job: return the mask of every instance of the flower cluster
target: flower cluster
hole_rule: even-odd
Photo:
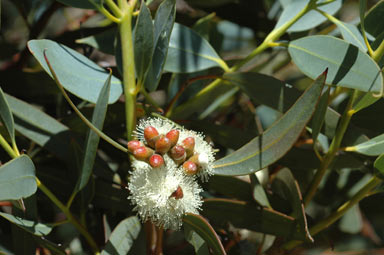
[[[158,118],[150,118],[145,120],[140,121],[135,132],[138,140],[133,140],[128,143],[128,149],[133,155],[135,159],[132,163],[132,168],[131,177],[128,186],[131,194],[130,198],[143,221],[149,220],[158,226],[168,229],[179,229],[182,224],[182,217],[187,213],[193,213],[197,214],[201,206],[202,202],[200,194],[202,190],[197,182],[197,178],[201,178],[202,181],[207,181],[209,176],[212,175],[212,164],[214,160],[214,152],[212,146],[206,142],[201,134],[176,126],[173,122]]]

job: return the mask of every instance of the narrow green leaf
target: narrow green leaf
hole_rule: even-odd
[[[378,171],[379,175],[383,180],[384,177],[384,153],[382,154],[375,160],[374,164],[374,168]]]
[[[67,127],[48,115],[31,105],[12,96],[6,94],[5,95],[15,119],[15,129],[27,138],[44,147],[58,156],[59,158],[70,159],[71,155],[68,141],[71,139],[68,127]]]
[[[79,43],[88,45],[105,53],[113,55],[115,54],[115,45],[114,47],[117,32],[117,28],[114,27],[97,34],[79,39],[76,40],[76,43]]]
[[[328,101],[330,93],[330,87],[328,87],[328,89],[324,92],[319,101],[319,104],[316,110],[312,119],[312,137],[314,142],[316,141],[324,122],[325,116],[328,106]]]
[[[296,32],[308,30],[317,26],[327,20],[326,18],[314,10],[312,10],[307,13],[288,29],[287,32]],[[310,0],[299,0],[295,1],[292,1],[288,4],[287,4],[282,13],[275,27],[275,29],[280,27],[290,20],[295,16],[307,5]],[[319,7],[319,9],[332,15],[336,13],[340,9],[342,5],[342,0],[337,0],[323,6]],[[319,4],[324,1],[318,1]]]
[[[215,255],[221,255],[219,254],[225,255],[226,253],[223,246],[220,241],[219,237],[218,236],[212,227],[202,216],[190,213],[188,213],[184,216],[183,220],[184,224],[191,228],[194,231],[202,238],[203,238],[208,245],[213,251]]]
[[[381,97],[373,94],[374,93],[366,92],[368,93],[364,93],[355,103],[352,108],[353,111],[357,112],[369,106],[378,101]]]
[[[267,196],[263,186],[256,175],[256,173],[252,174],[251,173],[250,177],[252,185],[252,191],[253,199],[260,205],[264,207],[272,208],[270,204]],[[263,169],[266,170],[268,169]]]
[[[152,55],[154,43],[154,29],[150,11],[149,10],[144,1],[142,1],[141,6],[140,12],[136,23],[134,35],[134,53],[136,72],[137,80],[142,81],[150,65],[152,59]]]
[[[152,57],[152,61],[148,71],[144,82],[145,86],[149,91],[153,91],[157,88],[163,69],[165,63],[168,50],[169,42],[174,22],[176,9],[175,4],[175,0],[165,0],[160,6],[157,11],[155,18],[154,25],[154,44]]]
[[[101,253],[101,255],[126,255],[132,246],[134,241],[138,236],[140,232],[141,226],[140,222],[136,216],[132,216],[127,218],[119,223],[113,231],[104,249]]]
[[[336,19],[335,18],[335,23],[340,31],[345,41],[346,41],[354,45],[364,52],[368,51],[367,50],[367,47],[364,42],[364,39],[360,32],[356,26],[351,24],[345,23]]]
[[[81,54],[67,47],[56,42],[43,39],[45,40],[32,40],[28,42],[28,48],[44,69],[51,77],[53,77],[43,55],[45,49],[53,69],[64,88],[77,96],[92,103],[96,103],[99,94],[109,74],[102,68]],[[112,77],[108,104],[116,102],[122,93],[122,88],[121,81],[114,77]]]
[[[50,226],[33,221],[28,220],[15,216],[6,213],[0,212],[0,216],[1,216],[12,223],[15,224],[26,231],[33,234],[34,235],[39,236],[43,236],[47,235],[51,232],[52,228]]]
[[[264,168],[273,163],[283,156],[292,146],[313,114],[319,98],[327,75],[326,71],[316,79],[312,86],[308,88],[287,113],[260,136],[255,138],[238,150],[231,154],[221,159],[217,160],[214,164],[214,173],[220,175],[243,175],[252,173]]]
[[[271,209],[258,206],[241,201],[224,199],[207,199],[204,201],[202,213],[205,217],[209,219],[212,224],[223,226],[227,225],[229,221],[234,226],[238,228],[243,228],[267,234],[270,234],[296,240],[307,240],[306,233],[302,232],[294,218]]]
[[[80,173],[80,177],[77,184],[76,188],[76,192],[77,192],[84,188],[88,182],[92,172],[95,161],[97,149],[99,142],[100,138],[93,130],[89,130],[85,143],[84,156]],[[108,100],[111,82],[111,73],[105,82],[104,86],[100,92],[92,117],[92,123],[97,129],[102,130],[107,110],[108,104]]]
[[[252,199],[251,187],[250,183],[247,182],[235,177],[229,176],[221,176],[215,175],[213,176],[212,176],[207,184],[209,188],[222,195],[224,195],[227,197],[235,198],[244,201],[251,201]],[[227,187],[231,187],[230,189]]]
[[[300,228],[300,233],[304,233],[307,241],[313,242],[313,239],[310,234],[308,230],[307,222],[305,214],[304,207],[302,202],[302,198],[298,183],[297,182],[291,172],[288,168],[283,168],[285,169],[280,170],[276,176],[273,183],[273,187],[276,192],[281,195],[288,200],[292,208],[292,216],[296,219],[299,230]]]
[[[210,253],[208,247],[208,246],[204,240],[194,231],[192,229],[189,225],[185,224],[184,227],[184,231],[185,239],[194,247],[196,255],[209,255]]]
[[[31,159],[26,155],[22,155],[8,162],[0,167],[0,201],[7,200],[16,200],[28,197],[35,193],[37,189],[37,186],[35,178],[35,167]]]
[[[384,22],[383,18],[384,12],[384,1],[379,1],[376,5],[371,8],[367,14],[364,20],[364,24],[365,30],[366,31],[370,34],[376,38],[381,37],[384,33]]]
[[[167,71],[175,73],[188,73],[195,72],[217,66],[227,68],[225,63],[218,55],[209,43],[209,42],[188,27],[175,23],[171,36],[169,46],[167,58],[164,68]]]
[[[351,151],[370,156],[376,156],[380,155],[384,153],[384,134],[379,135],[373,138],[368,141],[362,143],[355,146],[348,147],[347,146],[346,151]]]
[[[329,72],[327,78],[326,83],[359,90],[367,92],[381,92],[383,80],[380,69],[376,63],[365,53],[358,49],[357,47],[337,38],[329,36],[317,35],[319,36],[309,36],[290,42],[288,49],[293,61],[302,72],[311,78],[315,78],[319,70],[329,67]]]
[[[9,105],[6,99],[5,95],[3,91],[0,86],[0,120],[3,124],[8,133],[10,139],[12,143],[15,143],[15,138],[14,121]]]
[[[341,231],[351,234],[355,234],[359,233],[362,229],[363,225],[363,221],[362,216],[360,212],[359,207],[358,205],[355,205],[346,212],[341,219],[339,223],[339,227]]]

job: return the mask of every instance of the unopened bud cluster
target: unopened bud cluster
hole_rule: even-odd
[[[214,154],[212,146],[206,142],[201,134],[177,126],[170,121],[157,118],[150,118],[140,122],[136,130],[137,140],[133,140],[128,143],[128,149],[135,159],[132,163],[133,169],[128,187],[129,187],[131,194],[130,198],[136,206],[135,208],[143,221],[150,220],[155,224],[163,227],[167,229],[179,229],[182,223],[182,217],[187,213],[198,213],[202,202],[199,194],[202,190],[196,181],[198,176],[205,182],[212,173],[212,165],[214,158]]]

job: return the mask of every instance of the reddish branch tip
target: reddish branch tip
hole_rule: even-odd
[[[323,75],[327,75],[328,71],[328,66],[323,73]]]

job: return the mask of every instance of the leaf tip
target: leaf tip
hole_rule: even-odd
[[[323,73],[323,75],[327,76],[328,70],[328,66]]]

